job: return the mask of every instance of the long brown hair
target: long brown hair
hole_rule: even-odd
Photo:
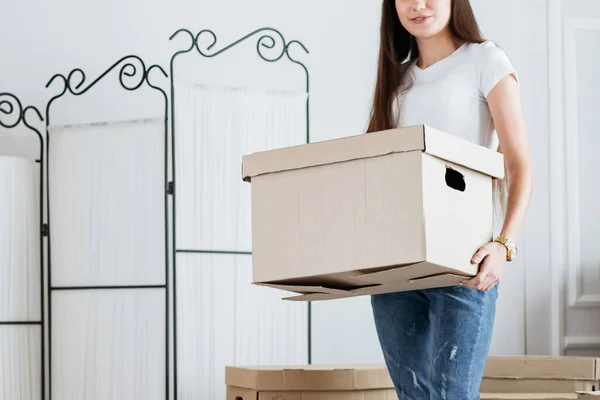
[[[376,83],[367,133],[395,128],[397,123],[394,117],[400,117],[393,112],[394,98],[400,93],[409,89],[412,83],[407,73],[409,68],[419,55],[419,51],[416,40],[404,27],[399,20],[394,0],[383,0],[380,30],[380,44]],[[451,34],[462,42],[481,43],[485,41],[482,35],[469,0],[451,0],[451,14],[449,22],[449,27]],[[505,179],[499,180],[493,179],[494,207],[501,216],[505,214],[507,205],[508,179],[505,167]]]
[[[382,13],[380,31],[380,45],[376,84],[370,118],[367,132],[379,131],[395,127],[392,110],[393,101],[399,90],[406,90],[410,84],[407,80],[407,72],[412,62],[418,58],[419,50],[415,38],[404,28],[399,19],[396,9],[394,0],[384,0],[382,4]],[[480,43],[484,41],[473,12],[469,0],[451,0],[451,14],[449,25],[451,33],[457,38],[465,42]]]

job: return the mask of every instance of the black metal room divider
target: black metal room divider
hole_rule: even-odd
[[[39,178],[39,220],[38,224],[39,232],[39,246],[40,251],[39,256],[40,263],[39,268],[40,277],[39,282],[40,308],[40,315],[38,319],[32,320],[24,320],[0,321],[0,328],[11,326],[40,326],[40,350],[41,356],[40,381],[40,399],[44,399],[45,389],[45,336],[44,299],[44,243],[43,236],[47,234],[47,228],[43,221],[43,217],[44,167],[45,163],[44,156],[44,141],[42,135],[38,129],[28,121],[28,111],[33,112],[42,123],[44,119],[36,107],[30,106],[23,108],[22,104],[18,97],[10,93],[4,92],[0,94],[0,126],[7,129],[11,129],[16,127],[22,123],[31,131],[35,134],[39,142],[39,158],[35,161],[40,165]],[[14,120],[12,122],[3,120],[5,116]]]
[[[195,35],[187,29],[180,29],[171,36],[171,40],[180,35],[187,35],[190,40],[189,48],[175,52],[170,63],[171,102],[171,141],[172,181],[168,184],[173,197],[173,256],[173,291],[174,305],[173,309],[174,331],[174,386],[175,400],[178,395],[178,387],[177,383],[178,373],[177,355],[178,347],[177,325],[178,321],[177,308],[178,303],[177,290],[177,255],[183,253],[210,254],[237,255],[250,255],[252,252],[227,249],[201,249],[179,248],[177,238],[177,221],[176,204],[178,185],[178,178],[176,168],[177,153],[176,149],[175,102],[174,66],[181,55],[192,52],[195,48],[198,54],[205,58],[213,58],[246,41],[253,36],[260,35],[256,43],[256,50],[261,59],[267,62],[272,63],[285,59],[299,66],[304,72],[306,87],[306,144],[310,140],[309,117],[309,73],[305,65],[291,56],[288,49],[295,44],[305,52],[309,52],[301,42],[294,40],[287,42],[282,34],[276,29],[266,27],[255,30],[221,49],[214,51],[213,48],[217,41],[216,35],[210,30],[202,30]],[[308,302],[308,362],[311,363],[311,306]],[[273,49],[278,42],[282,44],[281,52],[272,57],[265,56],[264,49]],[[199,38],[204,35],[212,37],[212,42],[205,50],[199,46]]]
[[[158,86],[154,85],[149,78],[151,71],[156,68],[167,78],[166,72],[159,65],[153,65],[147,68],[142,59],[134,55],[129,55],[120,59],[91,83],[86,84],[86,74],[80,69],[72,70],[68,75],[56,74],[51,78],[46,87],[50,87],[54,84],[62,84],[61,91],[50,99],[46,108],[46,132],[47,136],[46,157],[48,161],[47,182],[47,210],[49,230],[48,235],[48,279],[47,283],[48,297],[48,355],[49,363],[48,376],[50,399],[52,399],[52,388],[53,380],[52,373],[53,361],[52,346],[54,338],[52,334],[53,316],[53,295],[60,291],[129,290],[136,290],[159,289],[164,291],[165,313],[164,317],[165,335],[165,399],[169,399],[169,284],[168,207],[167,179],[168,173],[167,149],[168,133],[168,101],[166,92]],[[157,284],[135,284],[121,285],[117,284],[103,285],[88,284],[78,285],[55,285],[52,278],[53,264],[53,257],[51,252],[53,236],[53,222],[55,215],[51,215],[51,194],[54,187],[50,187],[50,178],[53,172],[50,158],[52,153],[53,137],[49,130],[52,114],[52,108],[56,101],[68,94],[75,96],[80,96],[86,93],[105,77],[116,70],[119,66],[119,82],[122,88],[129,91],[135,91],[145,84],[159,93],[164,103],[164,133],[163,142],[164,150],[162,154],[164,167],[164,193],[161,200],[164,204],[164,215],[154,215],[158,222],[163,217],[165,226],[164,239],[164,281]]]

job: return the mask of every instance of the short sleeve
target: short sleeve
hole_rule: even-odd
[[[480,92],[486,100],[490,92],[501,79],[512,73],[518,82],[518,77],[517,73],[505,52],[492,42],[488,41],[481,44],[477,52],[476,66],[479,82]]]

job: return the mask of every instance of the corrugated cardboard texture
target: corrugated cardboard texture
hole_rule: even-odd
[[[415,126],[398,129],[394,129],[373,133],[367,135],[363,134],[330,140],[272,150],[242,156],[242,178],[247,181],[257,176],[270,173],[300,169],[312,166],[319,166],[391,154],[417,150],[421,151],[425,149],[424,126]]]
[[[226,400],[258,400],[258,391],[255,390],[236,387],[231,386],[227,386],[226,396]]]
[[[263,391],[259,392],[251,390],[227,386],[227,400],[399,400],[393,389],[381,389],[354,391]]]
[[[376,390],[352,391],[315,391],[287,392],[259,392],[259,400],[399,400],[394,390],[388,389],[374,389]]]
[[[226,384],[232,386],[260,391],[343,391],[381,389],[393,389],[393,384],[387,370],[384,365],[337,366],[313,365],[299,366],[240,367],[226,367]]]
[[[493,226],[491,175],[503,170],[503,159],[500,154],[427,127],[418,126],[253,154],[244,158],[244,176],[252,178],[252,216],[253,282],[293,291],[301,295],[288,298],[292,300],[312,301],[454,285],[477,272],[479,266],[470,264],[470,259],[479,247],[492,240]]]
[[[519,379],[497,378],[483,378],[480,388],[480,392],[491,393],[574,393],[578,391],[589,391],[598,387],[599,381],[594,381],[555,379]]]
[[[484,377],[510,378],[565,379],[594,380],[600,380],[599,365],[599,359],[591,357],[561,357],[539,356],[497,356],[495,357],[489,357],[485,368]]]
[[[492,177],[500,179],[504,177],[504,161],[503,156],[499,153],[477,145],[471,142],[459,139],[452,135],[439,131],[425,125],[425,150],[427,153],[450,162],[481,172]]]
[[[254,179],[252,185],[252,220],[253,282],[265,282],[379,267],[415,263],[425,260],[425,253],[421,169],[421,152],[394,154],[381,158],[360,159],[344,163],[314,167],[260,176]]]
[[[498,393],[492,394],[482,393],[480,397],[483,400],[577,400],[577,395],[574,393],[554,394],[550,393]]]
[[[285,392],[277,391],[269,391],[259,392],[252,390],[227,386],[227,400],[399,400],[394,389],[380,389],[360,391],[290,391]],[[592,394],[588,395],[572,393],[559,394],[543,393],[491,393],[493,394],[481,393],[481,400],[563,400],[592,399],[599,395]]]
[[[469,274],[475,275],[479,267],[470,263],[471,258],[480,247],[493,240],[493,204],[491,200],[492,182],[487,175],[442,160],[427,154],[422,154],[423,194],[426,240],[426,258],[430,263],[451,266]],[[463,177],[464,191],[458,190],[446,184],[445,177],[447,173]],[[451,180],[450,185],[456,186]]]
[[[412,279],[405,281],[390,281],[383,284],[350,290],[343,290],[331,289],[324,287],[300,286],[292,286],[273,284],[265,284],[265,286],[296,292],[302,294],[299,296],[292,296],[284,299],[298,301],[315,301],[366,295],[378,294],[399,291],[416,290],[457,285],[466,278],[465,276],[446,273]],[[427,264],[427,263],[417,264],[419,266]]]

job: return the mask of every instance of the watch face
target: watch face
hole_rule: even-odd
[[[518,251],[516,247],[517,246],[512,246],[512,248],[510,252],[510,256],[511,260],[517,259],[516,258],[518,254]]]

